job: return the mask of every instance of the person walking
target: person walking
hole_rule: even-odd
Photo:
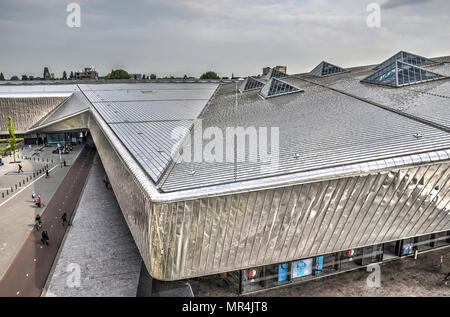
[[[47,231],[43,231],[42,233],[41,242],[44,244],[49,245],[48,240],[49,242],[49,239]]]
[[[40,196],[38,196],[36,202],[37,207],[41,208],[41,200]]]
[[[38,213],[35,218],[35,228],[37,231],[40,230],[42,221],[40,216]]]
[[[23,170],[21,164],[18,164],[18,175],[21,171],[23,174]]]
[[[444,281],[445,285],[448,285],[448,283],[450,280],[450,271],[448,274],[447,272],[446,278],[445,276]]]
[[[49,171],[47,168],[46,173],[46,178],[49,178]]]
[[[32,194],[32,199],[35,204],[36,202],[36,195],[34,191]]]
[[[62,224],[64,228],[65,223],[67,223],[67,214],[64,212],[61,218],[62,220]]]
[[[107,175],[105,174],[104,178],[103,182],[104,181],[106,189],[109,189],[109,180]]]

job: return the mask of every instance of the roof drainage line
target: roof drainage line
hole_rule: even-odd
[[[356,96],[352,94],[318,83],[302,78],[297,79],[307,82],[333,91],[350,97],[364,102],[380,108],[400,115],[427,125],[444,131],[450,134],[450,128],[441,125],[425,119],[409,114],[399,110],[393,109],[373,101],[367,99],[362,97]]]
[[[108,122],[109,125],[114,124],[133,123],[144,123],[163,122],[171,122],[188,121],[192,121],[196,119],[167,119],[165,120],[151,120],[133,121],[128,121],[126,120],[122,121]]]
[[[220,89],[221,85],[219,84],[216,88],[199,114],[196,119],[192,120],[193,122],[190,128],[188,133],[186,135],[181,141],[178,146],[175,153],[171,156],[169,161],[164,168],[162,172],[156,182],[158,188],[161,188],[165,183],[173,170],[181,155],[179,151],[180,149],[185,143],[187,139],[192,133],[195,126],[195,122],[203,115],[206,110],[211,104],[213,100],[214,100]]]
[[[132,100],[105,100],[95,101],[91,101],[91,103],[122,103],[139,102],[143,102],[162,101],[199,101],[210,100],[208,99],[202,98],[204,99],[195,98],[193,99],[152,99]]]

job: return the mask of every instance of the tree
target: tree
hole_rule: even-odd
[[[150,79],[156,79],[157,78],[156,74],[151,74],[150,77]]]
[[[7,122],[8,131],[10,136],[10,137],[8,140],[8,141],[10,145],[10,149],[14,156],[14,162],[16,162],[16,159],[15,152],[17,149],[17,139],[15,135],[16,125],[14,121],[12,119],[11,115],[8,115]]]
[[[110,74],[107,75],[107,79],[129,79],[131,78],[127,71],[120,69],[116,70],[112,70]]]
[[[212,71],[209,71],[201,75],[200,79],[219,79],[221,78],[217,75],[218,74]]]
[[[71,71],[70,75],[70,79],[73,79],[74,75],[73,71]]]
[[[13,76],[9,79],[12,81],[18,81],[19,80],[18,76]]]
[[[21,78],[22,81],[24,81],[28,80],[28,76],[26,75],[22,75]]]
[[[5,80],[4,76],[2,72],[0,72],[0,81],[4,81]]]
[[[63,75],[62,78],[63,80],[67,80],[67,75],[66,71],[63,71]]]

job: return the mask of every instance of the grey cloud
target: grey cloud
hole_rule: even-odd
[[[383,3],[381,7],[385,9],[390,9],[404,6],[420,4],[426,4],[431,2],[435,0],[387,0],[387,1]]]

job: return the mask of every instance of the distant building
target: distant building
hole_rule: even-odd
[[[48,67],[44,67],[43,78],[45,80],[49,80],[51,79],[51,75],[49,71]]]
[[[273,68],[277,70],[279,71],[287,74],[287,66],[277,66]],[[264,67],[263,70],[263,76],[268,74],[270,72],[271,68],[272,67]]]
[[[130,75],[130,79],[133,80],[141,80],[143,79],[143,75],[141,74],[128,74]]]
[[[73,78],[77,80],[94,80],[98,79],[98,74],[93,67],[88,67],[84,68],[84,71],[80,72],[75,72]]]

